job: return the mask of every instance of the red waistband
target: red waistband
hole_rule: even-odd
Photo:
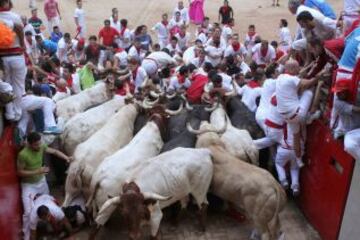
[[[17,47],[15,48],[6,48],[0,49],[0,56],[7,56],[22,55],[24,52],[23,48]]]
[[[279,129],[283,129],[284,127],[284,125],[280,125],[271,121],[272,120],[266,119],[265,121],[265,125],[272,128]]]

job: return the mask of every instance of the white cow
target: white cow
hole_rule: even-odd
[[[70,118],[74,116],[78,113],[82,112],[91,107],[95,105],[100,104],[110,99],[112,95],[107,83],[101,82],[94,86],[79,93],[70,97],[63,99],[56,103],[56,114],[58,117],[58,122],[60,126],[63,126]]]
[[[218,107],[211,113],[210,118],[210,123],[217,129],[221,129],[226,123],[226,131],[221,135],[221,139],[229,153],[240,159],[244,160],[251,163],[255,165],[259,165],[259,153],[248,131],[246,130],[241,130],[234,127],[231,122],[222,105],[218,105]]]
[[[272,240],[277,240],[280,234],[279,214],[286,204],[286,194],[279,184],[269,172],[251,164],[241,161],[229,153],[219,135],[213,132],[215,128],[207,122],[203,122],[200,127],[200,131],[194,131],[189,127],[189,131],[198,134],[198,139],[196,144],[196,148],[208,148],[211,152],[214,168],[214,173],[211,187],[211,191],[219,197],[232,203],[237,207],[245,210],[247,217],[253,221],[255,228],[251,239]],[[260,238],[256,236],[258,230],[260,234]]]
[[[161,209],[187,197],[190,193],[193,196],[201,212],[200,216],[201,223],[204,228],[204,216],[208,202],[206,196],[213,174],[213,166],[211,158],[211,152],[207,149],[177,148],[143,162],[133,170],[132,177],[128,179],[130,183],[125,183],[123,187],[123,192],[121,196],[117,196],[110,199],[103,205],[96,220],[98,222],[102,222],[102,213],[109,213],[109,209],[112,210],[121,204],[120,212],[128,222],[130,239],[139,239],[141,231],[140,226],[141,220],[150,220],[151,232],[152,237],[156,237],[160,224],[163,215]]]
[[[79,144],[85,141],[98,130],[120,109],[125,105],[125,101],[123,97],[115,96],[113,99],[98,106],[90,109],[82,113],[78,113],[68,121],[65,125],[63,133],[60,137],[61,137],[61,142],[64,150],[68,155],[72,155]]]
[[[137,105],[131,104],[123,107],[100,129],[86,141],[77,147],[74,154],[74,159],[69,168],[65,187],[66,193],[65,200],[63,205],[66,206],[78,195],[82,193],[86,199],[89,195],[89,188],[92,177],[95,171],[99,165],[106,157],[111,155],[124,146],[129,143],[133,135],[134,123],[138,112]]]

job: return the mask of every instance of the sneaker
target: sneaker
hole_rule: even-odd
[[[301,159],[297,159],[296,162],[299,168],[305,167],[304,166],[305,164],[304,163]]]
[[[45,129],[43,132],[45,134],[52,134],[57,135],[62,133],[62,132],[58,127],[55,126],[46,128]]]
[[[299,185],[295,184],[297,185],[293,185],[292,188],[292,193],[294,197],[295,197],[299,196],[300,192],[300,190]]]
[[[286,190],[289,188],[289,184],[287,180],[283,180],[280,182],[282,187]]]

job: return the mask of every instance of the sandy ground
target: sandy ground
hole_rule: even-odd
[[[129,19],[130,28],[134,28],[139,25],[144,24],[151,28],[155,23],[159,21],[163,13],[172,14],[178,0],[84,0],[83,8],[85,9],[88,34],[97,34],[99,30],[103,25],[103,21],[111,15],[111,9],[116,6],[119,10],[119,17]],[[295,17],[291,15],[287,8],[287,0],[280,0],[281,7],[271,7],[272,0],[230,0],[230,4],[233,8],[235,16],[234,16],[236,24],[235,31],[239,33],[243,39],[249,24],[255,24],[257,28],[257,32],[264,38],[270,40],[278,40],[278,24],[280,19],[284,18],[289,21],[292,32],[295,32]],[[73,15],[75,8],[75,0],[58,0],[62,17],[62,30],[74,33],[76,29],[74,22]],[[205,14],[210,17],[212,23],[218,20],[218,8],[222,5],[222,0],[205,0]],[[13,0],[15,11],[30,17],[29,0]],[[340,12],[343,4],[343,0],[327,0],[333,5],[336,12]],[[44,0],[36,0],[36,4],[39,9],[39,16],[45,21],[43,10]],[[194,26],[190,26],[190,32],[194,33]],[[187,6],[187,0],[184,1]]]

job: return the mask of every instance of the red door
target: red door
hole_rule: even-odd
[[[21,204],[19,183],[18,178],[16,174],[16,150],[15,145],[13,139],[13,127],[8,127],[4,130],[4,134],[0,140],[0,240],[13,240],[20,239],[21,223]]]
[[[354,161],[351,156],[345,152],[341,141],[337,141],[332,138],[330,130],[326,125],[319,121],[308,127],[307,157],[306,155],[308,165],[301,171],[301,180],[302,192],[299,201],[301,207],[305,215],[312,225],[317,229],[324,240],[337,240],[341,224],[350,185],[354,166]]]

